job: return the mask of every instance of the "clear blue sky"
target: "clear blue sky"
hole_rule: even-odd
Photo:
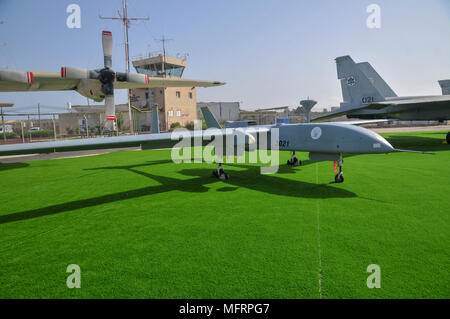
[[[134,23],[130,29],[130,56],[161,49],[155,39],[163,34],[174,40],[167,44],[169,54],[189,53],[188,64],[184,76],[189,78],[226,81],[227,86],[198,90],[198,101],[242,101],[242,107],[248,109],[289,105],[296,106],[299,100],[309,96],[319,101],[317,109],[339,105],[341,94],[336,75],[334,57],[349,54],[357,61],[369,61],[399,95],[422,95],[441,94],[437,79],[450,79],[450,0],[345,0],[311,1],[289,0],[167,0],[128,0],[128,16],[149,16],[151,21]],[[0,68],[59,72],[61,66],[95,68],[102,67],[101,30],[111,30],[114,38],[113,66],[116,71],[124,71],[123,27],[120,21],[100,20],[97,15],[114,16],[121,7],[122,0],[55,0],[51,1],[19,0],[0,0],[0,41]],[[15,102],[18,107],[37,104],[65,107],[66,103],[85,104],[87,100],[75,92],[44,92],[40,93],[0,93],[0,101]],[[381,29],[366,28],[366,8],[371,2],[381,6]],[[66,8],[71,2],[81,6],[81,29],[68,29]],[[115,91],[119,102],[125,102],[125,91]]]

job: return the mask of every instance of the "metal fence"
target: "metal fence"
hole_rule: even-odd
[[[129,126],[121,125],[120,118],[116,127],[116,131],[105,131],[99,121],[93,121],[91,114],[73,113],[30,113],[26,114],[12,113],[2,113],[0,121],[0,144],[31,143],[31,142],[46,141],[80,138],[88,138],[106,136],[129,134]],[[141,129],[135,129],[136,133],[142,133]]]

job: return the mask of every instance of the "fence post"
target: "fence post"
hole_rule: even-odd
[[[52,114],[53,129],[54,131],[54,139],[56,142],[57,138],[56,129],[55,118],[55,114]]]
[[[2,122],[2,126],[3,136],[6,144],[6,129],[4,120],[3,107],[1,107],[1,112]]]
[[[24,124],[22,120],[20,120],[21,132],[22,139],[22,143],[25,143],[24,132],[23,128],[23,124]]]

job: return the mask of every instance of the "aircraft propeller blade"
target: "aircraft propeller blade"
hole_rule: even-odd
[[[112,66],[112,33],[109,31],[103,31],[102,34],[102,43],[104,59],[104,67],[107,68],[111,68]]]
[[[143,74],[129,73],[117,72],[116,75],[116,80],[120,82],[124,82],[137,83],[147,84],[150,83],[150,79],[148,75]]]
[[[111,130],[113,130],[113,126],[115,119],[115,105],[114,94],[109,95],[105,96],[105,111],[106,123],[105,127],[106,127]]]
[[[94,76],[93,72],[87,69],[78,68],[72,67],[61,67],[61,78],[76,79],[85,79],[96,78],[96,76]]]
[[[35,81],[34,80],[33,72],[21,71],[16,71],[4,69],[0,69],[0,81],[8,81],[22,83],[27,83],[31,84]]]

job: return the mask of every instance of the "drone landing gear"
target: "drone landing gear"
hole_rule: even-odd
[[[229,175],[226,173],[225,172],[223,168],[221,163],[219,163],[218,166],[217,170],[215,170],[212,172],[213,176],[221,180],[227,180],[229,179]]]
[[[342,154],[340,154],[340,157],[338,163],[339,172],[335,175],[335,183],[340,183],[344,182],[343,171],[342,173],[343,161]]]
[[[287,165],[294,166],[301,166],[302,164],[303,163],[299,160],[298,159],[295,154],[295,152],[294,150],[291,156],[291,160],[287,160]]]

